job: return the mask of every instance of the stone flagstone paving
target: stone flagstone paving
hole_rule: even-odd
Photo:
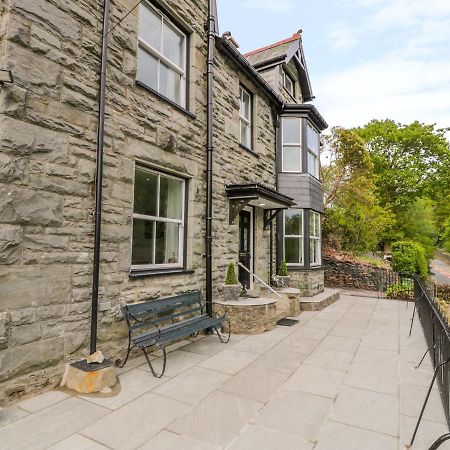
[[[292,327],[278,327],[273,331],[255,336],[233,336],[228,345],[219,344],[216,337],[208,336],[183,345],[169,354],[167,375],[158,380],[152,376],[142,358],[132,360],[120,371],[121,391],[113,397],[83,395],[77,396],[65,391],[55,390],[23,400],[0,411],[0,448],[4,450],[38,449],[67,450],[99,449],[208,450],[217,449],[240,450],[403,450],[410,439],[433,372],[429,356],[418,370],[414,368],[427,347],[418,320],[414,327],[412,337],[408,336],[412,306],[404,303],[341,293],[341,299],[320,312],[303,312],[298,317],[299,323]],[[448,431],[438,392],[435,387],[413,449],[426,450],[435,439]],[[441,449],[450,449],[448,441]]]

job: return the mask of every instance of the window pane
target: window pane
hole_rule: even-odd
[[[157,216],[157,190],[158,178],[155,174],[136,168],[135,175],[134,200],[134,213],[142,214],[152,216]]]
[[[176,103],[180,103],[181,95],[181,76],[176,72],[162,64],[160,64],[160,93]]]
[[[310,263],[315,264],[313,263],[317,263],[317,256],[316,245],[316,241],[312,239],[310,241]]]
[[[318,155],[319,151],[319,135],[308,123],[307,130],[307,137],[308,147],[312,150]]]
[[[181,68],[183,67],[183,57],[184,37],[177,32],[165,21],[163,28],[163,55],[167,57],[168,59]]]
[[[138,48],[137,75],[137,80],[141,81],[149,87],[153,89],[158,90],[158,60],[154,58],[144,50],[142,48]]]
[[[289,147],[283,147],[283,170],[288,171],[294,171],[301,172],[301,147],[297,146],[291,146]]]
[[[287,263],[299,264],[302,263],[301,252],[301,245],[303,240],[300,238],[296,238],[287,237],[285,240],[285,259]]]
[[[161,50],[161,36],[162,18],[157,12],[152,9],[141,4],[139,10],[139,37],[159,51]]]
[[[297,209],[292,209],[285,212],[285,235],[298,235],[303,236],[303,220],[302,211],[296,210]]]
[[[240,124],[241,136],[240,140],[241,144],[242,144],[248,148],[251,148],[251,129],[249,124],[247,124],[241,120]]]
[[[313,154],[310,152],[308,152],[308,172],[314,176],[318,178],[319,176],[318,158]]]
[[[301,140],[300,138],[301,128],[300,126],[301,122],[301,118],[283,118],[283,143],[289,143],[300,144]]]
[[[241,89],[241,96],[240,111],[240,115],[250,121],[251,107],[251,98],[249,94],[242,88]]]
[[[140,219],[133,219],[133,228],[132,251],[132,265],[147,264],[153,264],[153,244],[154,222]]]
[[[155,262],[157,264],[171,264],[179,262],[179,229],[180,225],[175,223],[170,223],[158,222],[156,225],[156,239]]]
[[[172,178],[161,176],[160,181],[160,206],[159,217],[182,220],[183,198],[183,181]]]
[[[292,81],[286,73],[285,75],[285,86],[289,93],[291,93],[293,96],[294,91],[293,87],[293,83]]]

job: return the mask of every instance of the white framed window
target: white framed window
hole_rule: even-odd
[[[303,265],[304,261],[304,249],[303,228],[304,230],[303,221],[303,209],[293,209],[284,210],[284,257],[288,265]]]
[[[319,180],[320,172],[320,160],[319,156],[320,136],[318,132],[308,123],[307,126],[307,139],[308,159],[307,157],[308,172]]]
[[[185,180],[153,170],[136,166],[135,170],[134,191],[133,226],[132,251],[132,269],[145,269],[183,267],[185,200]]]
[[[321,265],[321,237],[320,214],[314,211],[310,211],[309,218],[309,231],[310,237],[309,241],[310,249],[310,265]]]
[[[301,118],[292,117],[284,117],[282,120],[282,172],[301,172],[302,170],[301,126],[302,122]]]
[[[294,97],[295,97],[295,83],[294,81],[287,72],[283,71],[284,85],[285,89]]]
[[[240,85],[240,108],[239,112],[240,120],[240,143],[247,148],[252,149],[252,96],[250,92],[249,92]]]
[[[137,70],[137,80],[184,108],[186,104],[186,99],[187,35],[171,22],[162,12],[146,2],[142,2],[139,7],[139,20]]]

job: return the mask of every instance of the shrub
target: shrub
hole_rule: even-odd
[[[414,293],[414,285],[412,279],[406,279],[398,283],[389,286],[386,290],[386,297],[396,299],[413,299]]]
[[[288,276],[288,271],[287,267],[286,260],[283,259],[281,262],[278,272],[278,275],[281,276]]]
[[[238,283],[237,276],[236,278],[235,266],[233,262],[230,262],[227,269],[227,273],[225,281],[225,285],[237,285]]]
[[[447,285],[437,285],[436,288],[436,297],[441,300],[448,304],[450,304],[450,285],[446,284]]]
[[[423,277],[427,277],[428,273],[428,266],[423,247],[419,244],[411,241],[397,241],[392,246],[392,267],[396,272],[408,274],[412,275],[416,273]]]

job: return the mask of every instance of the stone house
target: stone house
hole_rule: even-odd
[[[87,352],[92,289],[96,157],[102,5],[93,0],[11,0],[0,4],[1,65],[13,73],[14,83],[1,86],[0,163],[0,400],[16,397],[38,387],[58,383],[64,364]],[[205,256],[207,96],[207,33],[208,1],[142,0],[141,4],[128,0],[114,0],[111,9],[107,72],[98,335],[99,347],[113,359],[120,356],[125,344],[126,329],[120,315],[121,304],[197,289],[204,291],[207,263]],[[319,134],[327,125],[311,103],[312,94],[299,35],[247,55],[242,55],[230,35],[215,35],[214,83],[214,155],[212,167],[212,282],[214,299],[220,299],[227,263],[238,260],[267,283],[282,259],[287,259],[296,286],[307,296],[323,290],[323,272],[320,265],[320,216],[322,208],[319,174]],[[240,268],[239,279],[251,289],[259,291],[257,279]]]

